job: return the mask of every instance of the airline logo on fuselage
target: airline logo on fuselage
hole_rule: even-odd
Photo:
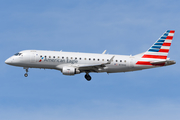
[[[43,57],[38,61],[40,62],[45,58]]]
[[[65,63],[72,63],[70,64],[78,63],[78,60],[74,60],[66,59],[55,59],[47,58],[49,59],[45,58],[45,60],[43,56],[39,61],[40,62],[52,62]],[[44,60],[43,61],[43,59],[44,59]]]

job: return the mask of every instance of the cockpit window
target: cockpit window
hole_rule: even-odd
[[[17,54],[13,54],[16,56],[19,56],[23,53],[15,53]]]

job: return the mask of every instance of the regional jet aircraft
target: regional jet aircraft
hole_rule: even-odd
[[[83,73],[85,73],[85,78],[89,81],[91,80],[91,76],[88,74],[92,72],[99,73],[103,72],[110,73],[124,72],[140,70],[144,69],[153,68],[171,65],[176,63],[176,62],[167,58],[168,54],[171,44],[175,31],[173,30],[167,30],[146,52],[132,56],[133,55],[127,56],[123,55],[105,54],[106,50],[101,54],[87,53],[69,52],[55,51],[33,50],[25,50],[15,54],[11,57],[6,60],[5,63],[11,65],[15,66],[22,67],[27,71],[24,75],[26,78],[28,75],[28,69],[31,68],[56,69],[61,71],[63,75],[73,75]]]

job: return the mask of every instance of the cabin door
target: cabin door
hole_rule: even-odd
[[[32,63],[36,62],[36,53],[34,52],[32,52],[30,56],[30,62]]]
[[[134,68],[134,57],[131,56],[130,59],[129,66],[130,68]]]

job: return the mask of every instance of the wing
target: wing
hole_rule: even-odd
[[[83,65],[73,66],[79,69],[81,71],[95,72],[98,72],[99,69],[104,69],[102,68],[106,67],[106,65],[111,63],[113,60],[115,56],[113,56],[107,63],[97,64],[91,64],[89,65],[85,64],[87,65]]]

